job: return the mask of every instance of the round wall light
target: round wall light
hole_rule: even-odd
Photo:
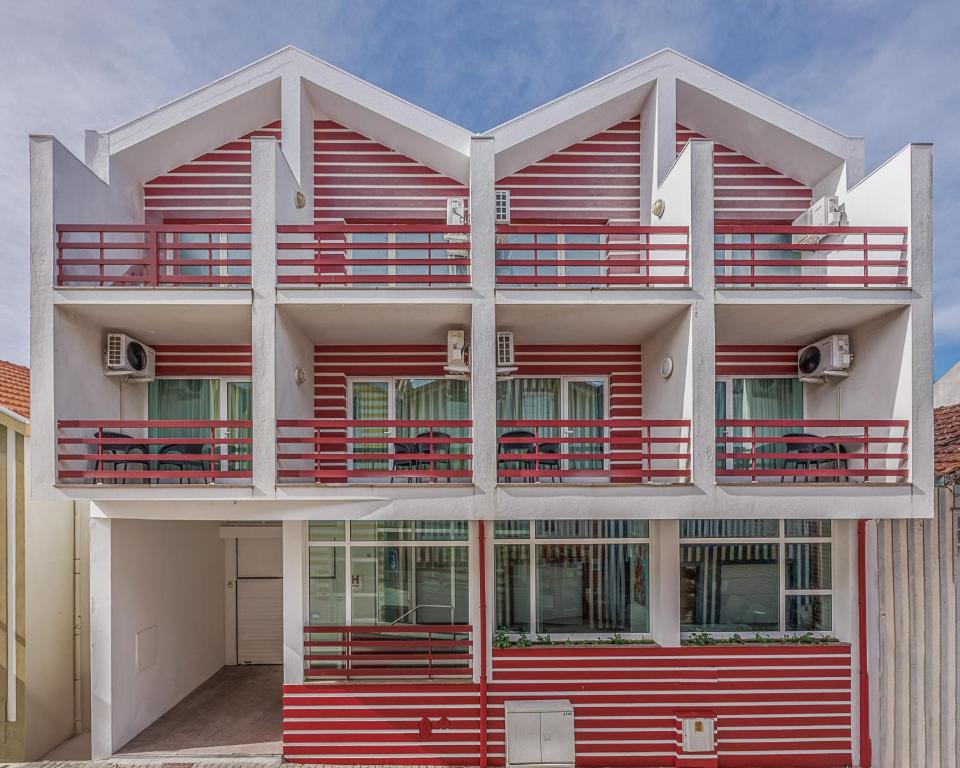
[[[668,356],[663,358],[660,365],[660,374],[664,379],[668,379],[672,374],[674,367],[674,362],[672,357]]]
[[[306,204],[306,200],[305,196],[302,192],[298,191],[295,194],[295,206],[298,210],[304,208]]]
[[[296,367],[294,371],[294,376],[295,382],[298,386],[304,384],[307,380],[307,375],[305,370],[301,367]]]
[[[665,209],[665,203],[663,199],[658,199],[654,201],[651,210],[654,216],[656,216],[659,220],[664,215]]]

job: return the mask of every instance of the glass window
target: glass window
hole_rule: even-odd
[[[495,563],[496,629],[514,632],[564,635],[649,632],[649,567],[648,522],[643,520],[547,520],[535,522],[532,527],[528,521],[501,521],[495,527]]]
[[[357,541],[466,541],[468,537],[468,523],[464,521],[352,521],[350,525],[351,539]]]
[[[345,523],[342,521],[317,521],[309,523],[309,541],[343,541],[345,538]]]
[[[345,584],[346,575],[344,555],[344,548],[340,546],[316,546],[309,549],[309,607],[310,623],[314,625],[342,626],[346,621]]]
[[[681,631],[737,632],[828,631],[832,628],[832,558],[829,521],[805,520],[681,520],[680,533]]]

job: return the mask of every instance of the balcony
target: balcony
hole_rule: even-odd
[[[195,483],[216,484],[243,483],[252,480],[252,420],[152,420],[58,420],[57,445],[58,481],[62,483],[126,484],[130,481],[147,485]]]
[[[568,419],[558,420],[498,420],[497,480],[502,483],[522,482],[529,483],[588,483],[670,484],[690,482],[690,420],[662,420],[614,418],[599,420]]]
[[[472,478],[471,420],[390,420],[337,418],[333,419],[279,419],[277,441],[278,483],[318,483],[322,484],[415,482],[420,483],[470,483]]]
[[[621,225],[552,225],[497,225],[496,285],[500,288],[527,287],[541,288],[658,287],[686,288],[689,284],[688,227],[660,227]]]
[[[305,680],[373,678],[472,678],[472,625],[431,625],[391,624],[366,626],[305,626],[304,631]]]
[[[717,419],[717,480],[723,482],[782,482],[905,483],[909,481],[908,420],[771,420]]]
[[[245,224],[229,225],[225,224],[139,225],[74,224],[57,226],[56,286],[61,287],[231,287],[249,285],[251,280],[250,226]]]
[[[907,227],[854,227],[850,226],[816,227],[752,223],[748,224],[717,224],[715,232],[715,280],[717,287],[780,288],[808,287],[827,288],[849,288],[904,287],[908,286]]]
[[[277,230],[277,281],[283,286],[349,287],[353,288],[412,287],[464,287],[470,284],[470,256],[469,227],[432,224],[321,224],[317,225],[278,225]]]

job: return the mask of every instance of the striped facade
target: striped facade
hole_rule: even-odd
[[[353,346],[319,345],[314,348],[314,418],[348,418],[347,379],[358,377],[409,378],[440,378],[445,376],[446,347],[441,345],[359,345]],[[517,345],[515,349],[517,376],[542,377],[573,376],[609,376],[609,418],[642,418],[642,374],[641,351],[639,345],[600,345],[588,346],[544,345]]]
[[[156,376],[161,377],[248,377],[252,375],[252,345],[156,345],[154,349],[156,353]]]
[[[488,765],[505,765],[504,702],[525,699],[569,699],[575,708],[576,765],[600,768],[674,765],[678,759],[677,716],[687,711],[707,712],[717,718],[716,760],[720,768],[840,766],[852,763],[852,679],[850,646],[766,646],[661,648],[652,646],[558,647],[494,649],[486,712]],[[479,764],[481,700],[479,686],[473,683],[411,684],[399,682],[385,685],[340,683],[283,686],[283,752],[287,761],[355,765],[369,764],[466,766]]]
[[[621,123],[572,145],[496,182],[497,189],[510,190],[511,223],[560,222],[625,223],[639,221],[641,213],[641,149],[641,120],[637,117]]]
[[[147,214],[156,213],[166,221],[197,217],[207,221],[249,221],[251,209],[251,137],[273,137],[279,142],[281,138],[281,122],[276,121],[218,147],[144,184],[144,207]]]
[[[765,376],[790,378],[797,376],[797,357],[800,345],[716,345],[716,376],[751,377]]]
[[[714,205],[716,218],[730,220],[757,219],[790,223],[812,204],[812,190],[801,183],[732,149],[715,143],[714,152]],[[688,140],[708,138],[678,123],[676,127],[676,151],[679,156]]]
[[[442,223],[446,222],[446,199],[451,198],[466,198],[470,195],[466,186],[404,155],[338,123],[328,120],[315,120],[314,127],[314,214],[316,222],[343,220],[348,222],[426,220]]]

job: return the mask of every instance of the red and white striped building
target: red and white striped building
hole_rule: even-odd
[[[91,502],[91,713],[94,756],[112,756],[224,666],[278,664],[283,725],[278,748],[289,761],[346,765],[773,766],[871,766],[873,674],[879,662],[876,565],[867,554],[878,519],[930,517],[933,510],[931,394],[931,147],[913,143],[866,176],[862,144],[670,50],[655,54],[479,136],[290,47],[113,131],[88,134],[83,162],[50,137],[32,137],[33,484],[36,495]],[[801,377],[797,355],[824,339],[821,367]],[[539,703],[573,710],[555,722],[529,712]],[[829,345],[845,337],[851,361]]]

